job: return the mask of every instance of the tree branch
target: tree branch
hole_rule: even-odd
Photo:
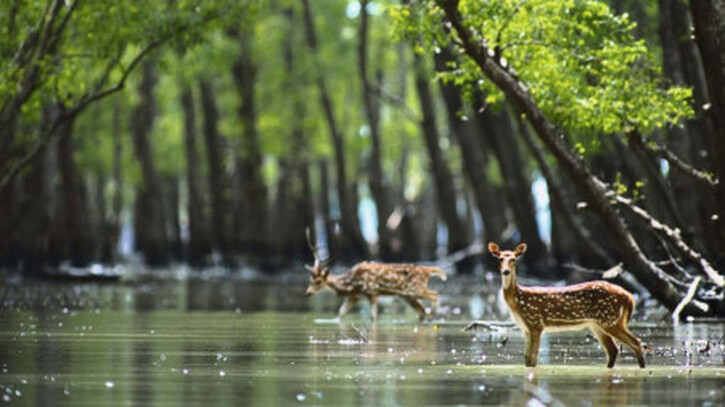
[[[381,86],[375,86],[368,84],[369,89],[377,98],[394,106],[400,109],[401,113],[405,116],[410,120],[416,123],[420,123],[422,119],[417,116],[407,105],[403,99],[399,97],[384,91]]]
[[[679,322],[680,318],[680,314],[687,304],[689,304],[693,299],[697,291],[697,288],[701,280],[701,276],[697,276],[690,286],[686,294],[680,302],[675,309],[672,314],[672,318],[675,324]],[[701,306],[707,307],[707,304],[696,304],[696,306],[703,307]]]
[[[638,131],[633,131],[626,134],[632,141],[641,147],[643,151],[654,157],[666,160],[671,166],[709,189],[713,191],[720,181],[718,180],[713,180],[712,175],[697,169],[686,163],[678,157],[671,151],[665,147],[653,141],[646,142]]]
[[[659,236],[673,244],[681,253],[698,267],[713,283],[719,287],[725,286],[725,278],[719,274],[703,256],[684,242],[681,237],[679,229],[673,229],[654,218],[647,212],[643,209],[635,205],[630,199],[617,195],[614,197],[615,203],[625,208],[642,220]]]
[[[157,40],[149,44],[141,51],[136,55],[129,65],[124,71],[118,82],[113,86],[102,90],[98,89],[92,93],[84,95],[72,108],[63,110],[45,129],[41,130],[41,134],[39,139],[32,148],[25,153],[0,179],[0,191],[4,188],[16,177],[18,173],[37,157],[44,149],[59,126],[64,122],[74,117],[79,114],[92,103],[104,98],[123,89],[130,74],[138,65],[146,55],[172,37],[170,35],[165,38]],[[101,78],[98,83],[102,85],[110,73],[110,69],[105,74],[106,78]]]

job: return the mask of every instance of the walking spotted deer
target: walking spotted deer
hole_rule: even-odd
[[[360,299],[367,298],[371,305],[371,317],[374,322],[377,318],[378,312],[377,304],[379,296],[399,296],[418,312],[421,322],[426,316],[426,310],[418,300],[430,300],[437,305],[438,293],[428,290],[427,286],[431,275],[438,275],[442,280],[446,280],[446,276],[442,269],[435,267],[429,267],[410,264],[397,264],[366,262],[358,263],[345,273],[338,275],[332,275],[329,268],[333,258],[321,260],[318,255],[316,246],[311,243],[308,229],[307,234],[307,241],[314,257],[314,266],[305,265],[310,273],[310,282],[306,292],[308,296],[312,295],[326,288],[333,290],[339,296],[345,297],[338,314],[341,319]]]
[[[496,243],[489,243],[488,248],[492,255],[499,259],[499,268],[502,276],[503,296],[517,324],[524,333],[526,338],[525,359],[526,366],[536,366],[537,362],[541,335],[545,331],[590,328],[608,354],[608,369],[613,367],[618,353],[618,349],[614,339],[621,341],[635,352],[640,368],[645,368],[645,363],[640,340],[628,330],[627,325],[635,306],[634,300],[631,294],[619,286],[603,281],[596,281],[562,287],[525,287],[518,285],[516,278],[516,262],[526,250],[526,244],[521,244],[512,251],[506,250],[502,251]]]

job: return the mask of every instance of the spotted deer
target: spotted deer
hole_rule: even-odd
[[[526,250],[526,244],[521,244],[514,250],[501,250],[497,244],[489,243],[488,248],[491,254],[499,260],[499,267],[502,277],[502,286],[503,296],[517,324],[524,333],[526,341],[525,356],[525,365],[532,367],[537,365],[541,334],[545,331],[567,330],[589,328],[597,338],[608,355],[607,368],[613,368],[619,349],[613,339],[619,340],[633,350],[636,355],[640,368],[645,368],[645,363],[640,340],[628,330],[627,324],[634,310],[635,303],[631,294],[619,286],[603,281],[596,281],[561,287],[525,287],[518,284],[516,278],[516,262]]]
[[[438,301],[438,293],[429,290],[427,286],[431,275],[436,275],[446,281],[446,276],[442,269],[435,267],[429,267],[410,264],[398,264],[363,262],[357,264],[343,274],[336,275],[330,274],[331,257],[321,261],[318,255],[317,245],[312,245],[308,229],[307,234],[307,241],[314,257],[314,264],[305,266],[310,274],[310,281],[305,294],[309,296],[327,288],[346,298],[339,309],[338,315],[341,319],[360,299],[368,299],[371,305],[371,317],[374,322],[377,318],[378,312],[378,297],[383,296],[396,296],[400,297],[416,310],[421,321],[426,317],[426,310],[418,300],[431,300],[436,305]]]

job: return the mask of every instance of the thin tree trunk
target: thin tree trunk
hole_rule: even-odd
[[[714,171],[720,182],[716,185],[712,212],[715,216],[710,217],[717,237],[715,250],[718,258],[725,259],[725,6],[721,0],[690,0],[690,7],[695,28],[695,36],[702,60],[706,79],[709,99],[709,107],[704,113],[709,116],[713,125],[714,133],[712,151],[713,155]]]
[[[304,128],[305,108],[305,101],[302,95],[302,88],[299,84],[301,79],[297,67],[296,49],[293,43],[298,25],[295,21],[294,7],[290,6],[283,12],[288,21],[288,31],[283,44],[283,56],[288,74],[286,88],[290,91],[293,111],[291,135],[291,148],[288,153],[290,182],[288,195],[290,202],[285,207],[289,212],[283,217],[278,218],[280,222],[287,223],[288,229],[284,236],[278,237],[287,248],[283,254],[288,254],[293,259],[307,259],[309,255],[305,239],[305,229],[314,227],[315,220],[313,195],[310,176],[309,148]],[[279,229],[274,230],[279,234]]]
[[[227,192],[229,187],[229,181],[224,169],[225,156],[224,152],[223,137],[219,134],[218,127],[219,118],[213,89],[211,84],[202,78],[199,82],[203,115],[203,131],[207,154],[209,184],[211,201],[212,233],[214,247],[222,256],[226,263],[231,263],[231,233],[229,229],[230,209]]]
[[[499,241],[505,228],[505,217],[501,215],[503,211],[498,193],[486,174],[487,159],[485,150],[478,133],[486,131],[482,128],[479,114],[474,115],[473,120],[463,120],[461,115],[469,113],[464,110],[463,97],[460,89],[451,83],[441,82],[441,89],[446,108],[449,127],[452,137],[459,143],[463,162],[463,167],[465,172],[484,226],[484,238],[486,242]],[[436,70],[440,72],[448,70],[447,64],[455,59],[451,53],[451,49],[447,48],[435,55]]]
[[[485,135],[495,154],[504,180],[503,187],[508,203],[512,210],[517,228],[521,235],[521,239],[528,244],[527,255],[531,264],[545,264],[549,263],[547,250],[541,238],[536,217],[536,211],[529,178],[525,172],[526,168],[517,140],[513,137],[514,131],[509,113],[505,110],[497,113],[492,112],[491,109],[486,109],[480,115]]]
[[[14,230],[4,230],[3,235],[15,238],[18,251],[18,256],[22,259],[23,271],[29,274],[39,274],[45,271],[48,265],[49,255],[49,228],[51,221],[52,206],[54,198],[53,177],[55,173],[55,152],[51,149],[47,149],[31,166],[26,176],[21,179],[23,186],[21,197],[18,207],[19,212],[16,216],[21,219]],[[48,121],[55,112],[52,107],[44,107],[43,112],[43,122]]]
[[[180,99],[184,117],[184,144],[186,155],[186,179],[188,194],[187,208],[189,236],[187,259],[192,265],[202,265],[205,257],[210,253],[209,238],[207,230],[207,222],[204,215],[204,198],[201,183],[200,167],[201,163],[197,145],[197,132],[196,111],[194,102],[193,93],[190,87],[184,87],[181,93]]]
[[[73,135],[74,120],[63,122],[58,132],[58,163],[62,181],[62,200],[64,208],[64,216],[65,234],[68,247],[68,257],[72,266],[83,267],[88,265],[92,259],[92,250],[90,246],[89,225],[89,216],[87,204],[87,195],[85,186],[76,166],[73,157],[74,150]]]
[[[451,4],[439,2],[452,26],[460,39],[465,52],[469,55],[482,71],[497,87],[503,91],[509,101],[521,114],[525,114],[540,139],[552,153],[590,206],[597,213],[620,250],[624,265],[651,294],[670,310],[674,310],[683,298],[683,294],[669,281],[666,274],[644,255],[620,214],[610,203],[609,192],[605,184],[591,173],[585,163],[575,156],[559,136],[557,129],[541,112],[524,85],[519,82],[516,77],[488,56],[488,50],[482,42],[474,40],[470,31],[465,25],[455,3]],[[692,302],[686,306],[686,313],[692,315],[705,315],[711,312],[715,313],[722,312],[722,307],[711,307],[707,312]]]
[[[335,155],[336,183],[340,213],[340,222],[341,226],[339,245],[341,249],[341,256],[349,258],[367,257],[367,245],[362,235],[356,209],[352,204],[349,186],[346,173],[345,143],[344,138],[338,127],[333,106],[322,69],[318,66],[316,70],[316,81],[322,106],[329,129]],[[310,6],[309,0],[302,0],[303,13],[306,30],[308,46],[315,58],[318,51],[318,44]]]
[[[592,256],[601,267],[610,267],[615,263],[602,247],[596,242],[594,237],[578,222],[573,213],[575,207],[567,197],[565,192],[547,161],[544,153],[531,134],[522,119],[517,116],[516,121],[519,133],[535,159],[547,184],[550,197],[550,207],[552,218],[552,226],[562,226],[559,222],[553,221],[560,218],[567,231],[556,231],[566,241],[564,248],[580,246],[586,250],[587,257]],[[558,252],[556,257],[562,262],[576,256],[576,251]],[[554,228],[552,227],[552,246],[562,249],[553,243],[554,239]]]
[[[253,40],[251,28],[238,33],[234,32],[232,36],[240,43],[240,53],[232,68],[232,74],[241,102],[238,111],[238,115],[242,124],[241,147],[241,154],[236,160],[235,170],[240,172],[241,185],[242,191],[241,195],[245,202],[245,209],[240,242],[243,249],[256,256],[263,257],[269,248],[267,233],[268,228],[267,221],[267,189],[262,176],[263,157],[258,135],[255,100],[256,67],[252,57],[253,53],[252,46]]]
[[[138,248],[143,254],[147,263],[154,266],[161,266],[169,263],[169,243],[166,227],[167,223],[161,182],[156,171],[150,137],[156,110],[153,92],[157,81],[153,61],[146,61],[142,69],[142,77],[138,89],[140,100],[133,112],[131,127],[135,155],[141,166],[142,181],[137,196],[135,228]]]
[[[390,246],[391,240],[390,230],[386,226],[386,220],[392,211],[387,199],[385,188],[385,179],[382,167],[382,161],[380,127],[380,107],[374,95],[368,72],[369,16],[367,10],[368,0],[362,0],[360,4],[361,10],[361,18],[359,31],[358,54],[358,65],[362,88],[363,100],[368,124],[370,129],[371,149],[367,164],[369,188],[376,207],[376,213],[378,221],[377,230],[378,234],[379,256],[384,260],[390,260],[392,255]]]
[[[122,169],[123,161],[123,147],[122,138],[120,97],[115,97],[113,107],[112,130],[113,147],[112,166],[112,178],[114,187],[113,191],[112,206],[112,215],[109,234],[111,250],[111,257],[109,260],[116,261],[118,256],[118,244],[120,237],[122,225],[123,195],[124,182]]]
[[[416,54],[414,58],[415,82],[423,118],[421,125],[422,133],[430,162],[430,168],[437,198],[438,212],[448,230],[448,252],[452,253],[465,248],[471,243],[470,232],[460,219],[457,210],[458,199],[454,185],[453,177],[440,148],[440,137],[436,123],[435,112],[428,76],[420,55]]]
[[[175,260],[179,260],[183,259],[183,245],[181,237],[180,206],[181,206],[180,197],[180,181],[177,175],[164,176],[166,211],[168,223],[167,227],[169,238],[171,253]]]
[[[320,203],[322,215],[324,223],[324,231],[327,241],[328,251],[333,252],[338,252],[333,250],[333,246],[339,245],[339,241],[336,241],[334,237],[334,227],[331,213],[330,202],[330,198],[331,194],[330,190],[329,173],[328,164],[326,160],[320,160],[318,165],[320,173]]]

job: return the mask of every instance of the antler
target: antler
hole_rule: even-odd
[[[309,270],[311,274],[315,274],[323,271],[332,262],[333,258],[329,257],[324,260],[320,260],[318,253],[318,246],[312,243],[310,228],[308,226],[305,232],[308,246],[312,252],[314,259],[314,266],[304,265]]]

